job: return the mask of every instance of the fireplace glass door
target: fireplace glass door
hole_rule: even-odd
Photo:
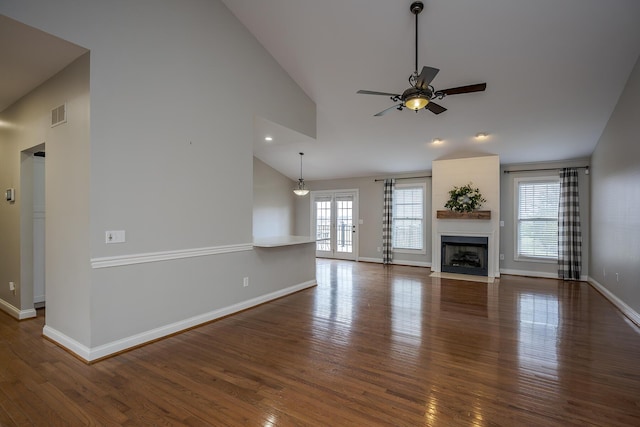
[[[488,275],[488,237],[462,236],[442,236],[441,241],[442,248],[441,257],[441,271],[446,272],[484,276]]]

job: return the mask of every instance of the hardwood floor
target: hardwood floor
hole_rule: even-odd
[[[318,286],[89,366],[42,338],[43,317],[20,322],[0,313],[0,426],[108,425],[271,426],[305,425],[484,426],[623,426],[640,425],[640,331],[588,284],[506,276],[492,284],[431,278],[425,268],[382,265],[318,259],[317,268]]]

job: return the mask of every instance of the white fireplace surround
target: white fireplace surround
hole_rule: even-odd
[[[497,254],[496,236],[494,232],[470,231],[460,231],[459,226],[454,229],[449,229],[445,226],[444,228],[440,229],[436,232],[436,240],[438,249],[442,247],[442,236],[486,237],[488,240],[488,277],[499,277],[499,267],[496,262]],[[441,272],[441,250],[435,250],[435,245],[434,248],[432,266],[432,272]],[[466,221],[464,220],[443,220],[446,221]]]
[[[499,277],[499,242],[500,200],[500,168],[499,157],[494,155],[437,160],[432,163],[432,263],[431,268],[433,272],[441,272],[441,254],[442,236],[457,236],[486,237],[488,241],[488,278]],[[491,211],[491,219],[462,219],[458,218],[444,219],[437,218],[437,211],[442,210],[449,197],[449,191],[455,186],[461,186],[471,183],[479,189],[482,195],[486,200],[480,209]]]

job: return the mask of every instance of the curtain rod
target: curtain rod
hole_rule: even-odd
[[[527,172],[548,171],[558,171],[564,168],[542,168],[540,169],[527,169],[509,170],[505,170],[504,172],[505,174],[523,172]],[[588,165],[586,166],[581,166],[573,167],[576,169],[585,169],[585,174],[589,174],[589,167]]]
[[[385,178],[388,179],[394,179],[398,180],[409,179],[416,179],[427,178],[431,178],[432,176],[430,175],[428,176],[423,176],[409,177],[391,178]],[[383,181],[386,179],[375,179],[375,182]]]

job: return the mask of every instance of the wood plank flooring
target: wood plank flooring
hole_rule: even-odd
[[[511,276],[504,276],[492,284],[431,278],[427,269],[318,259],[317,268],[318,286],[89,366],[42,338],[43,313],[36,319],[19,322],[0,312],[0,426],[114,425],[241,426],[640,426],[640,331],[588,284]]]

